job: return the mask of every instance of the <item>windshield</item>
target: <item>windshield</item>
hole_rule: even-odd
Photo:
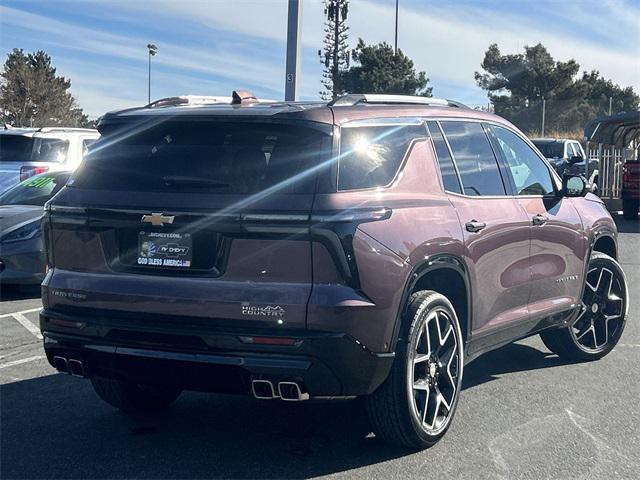
[[[0,205],[23,205],[42,206],[62,188],[68,180],[70,173],[66,172],[62,173],[48,173],[35,176],[28,179],[17,185],[0,196]]]
[[[321,162],[323,139],[329,139],[327,134],[315,129],[290,124],[259,122],[181,121],[171,120],[159,122],[154,118],[154,124],[130,124],[106,131],[100,139],[90,147],[83,166],[74,176],[70,185],[83,188],[153,191],[200,191],[220,193],[247,194],[257,193],[276,186],[279,193],[307,193],[313,191],[315,183],[315,166]]]
[[[5,162],[27,162],[32,161],[55,162],[61,162],[65,160],[69,145],[68,141],[56,138],[31,137],[22,135],[4,134],[0,136],[0,161]]]
[[[551,141],[553,142],[548,142],[533,141],[534,144],[546,158],[564,158],[564,143],[560,142]]]

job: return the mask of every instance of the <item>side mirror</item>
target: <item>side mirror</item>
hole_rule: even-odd
[[[583,157],[579,155],[576,155],[569,158],[569,163],[572,164],[578,163],[583,161]]]
[[[581,176],[569,175],[564,175],[563,178],[563,187],[562,196],[567,197],[581,197],[587,194],[587,184],[585,179]]]

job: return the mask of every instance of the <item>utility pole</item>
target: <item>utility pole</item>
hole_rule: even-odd
[[[302,18],[302,0],[288,0],[287,44],[286,63],[285,97],[285,101],[295,101],[297,96],[297,82],[299,74],[300,44],[301,46],[300,38]]]
[[[157,46],[154,44],[150,43],[147,45],[148,51],[148,103],[151,103],[151,57],[156,55],[157,51]]]
[[[609,116],[613,115],[612,114],[612,98],[610,95],[609,100]]]
[[[546,104],[546,100],[543,96],[542,98],[542,119],[541,132],[541,136],[544,137],[545,131],[545,124]]]
[[[395,9],[395,35],[394,48],[394,52],[397,56],[398,46],[398,24],[399,4],[399,0],[396,0]]]

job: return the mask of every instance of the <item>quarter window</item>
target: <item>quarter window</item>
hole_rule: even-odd
[[[477,122],[446,121],[440,123],[451,148],[461,179],[464,193],[471,196],[498,195],[505,195],[505,190],[497,162],[488,139],[481,124]]]
[[[341,131],[341,142],[338,175],[338,190],[364,189],[385,186],[393,180],[412,141],[427,136],[423,125],[394,125],[388,126],[344,127]]]
[[[554,193],[553,183],[551,175],[546,165],[530,147],[518,136],[514,133],[502,127],[492,126],[491,130],[503,155],[514,183],[518,195],[548,195]]]
[[[441,131],[437,123],[438,122],[427,122],[431,137],[436,153],[444,187],[446,191],[457,193],[461,193],[461,188],[452,158]]]

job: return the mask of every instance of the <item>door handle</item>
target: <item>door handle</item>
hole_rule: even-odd
[[[538,214],[533,217],[533,225],[543,225],[548,221],[548,217],[540,214]]]
[[[465,224],[465,227],[468,232],[476,233],[480,231],[486,227],[486,223],[482,222],[480,222],[474,219],[470,221]]]

